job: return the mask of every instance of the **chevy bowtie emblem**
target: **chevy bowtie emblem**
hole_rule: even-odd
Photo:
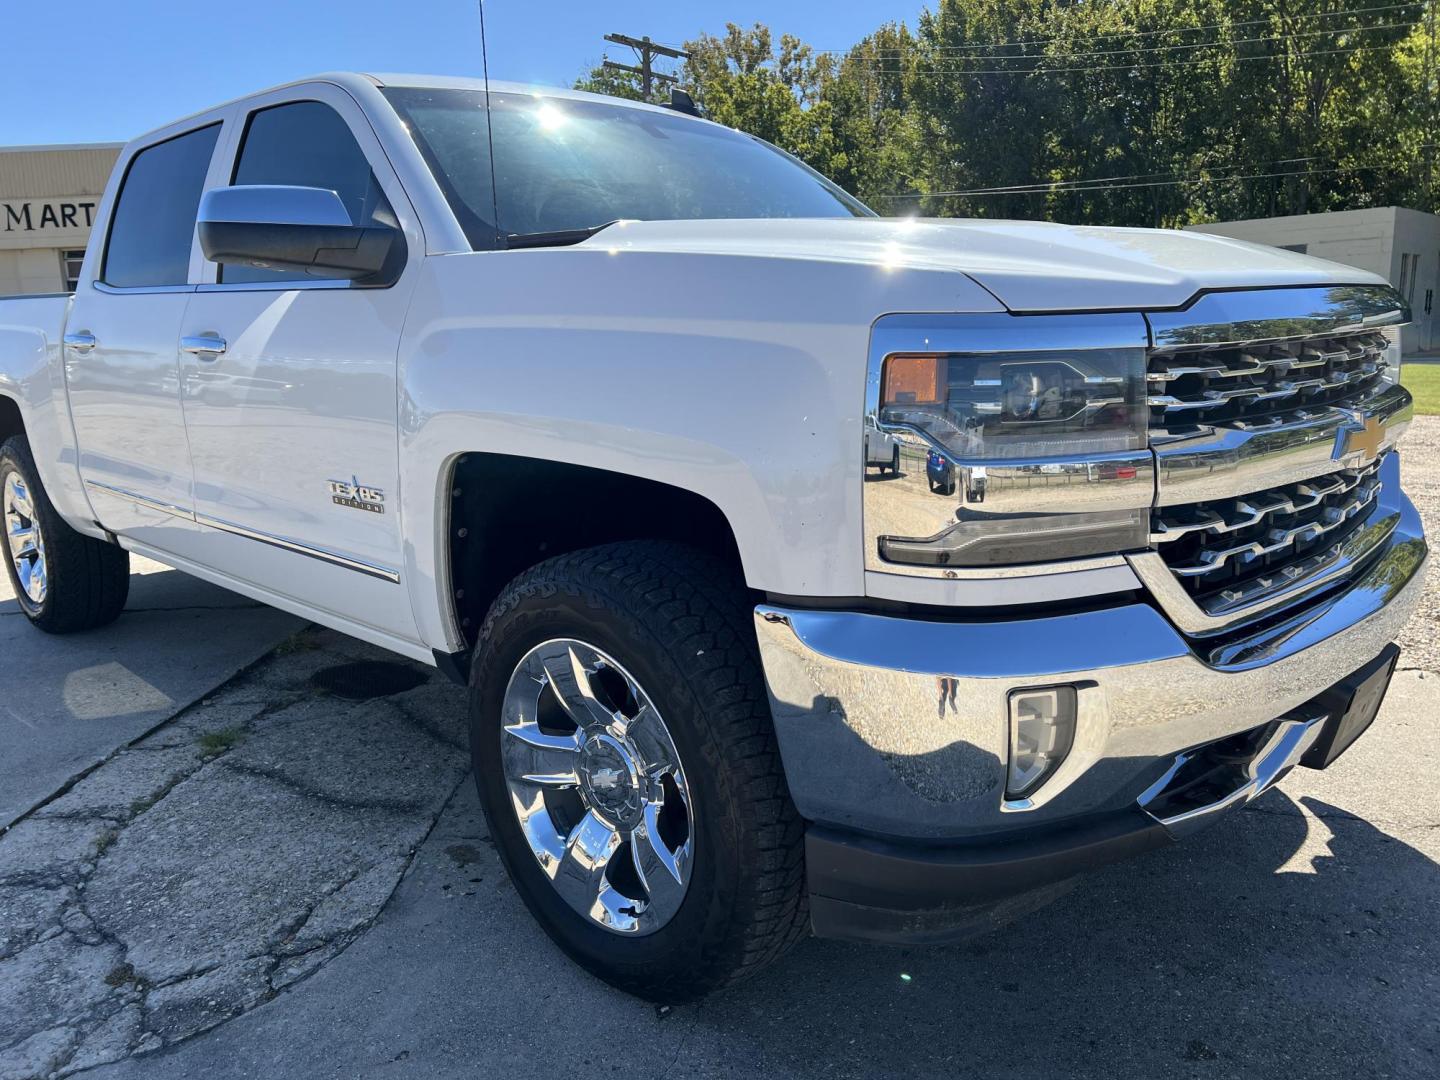
[[[1385,427],[1381,420],[1373,416],[1369,416],[1364,421],[1363,426],[1356,428],[1349,428],[1344,431],[1344,435],[1337,458],[1344,458],[1356,453],[1362,454],[1362,461],[1358,464],[1369,464],[1378,456],[1385,437]]]
[[[612,768],[601,768],[593,773],[590,778],[592,787],[603,790],[612,791],[619,787],[621,778],[619,770]]]

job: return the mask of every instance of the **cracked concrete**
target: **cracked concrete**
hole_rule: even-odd
[[[20,612],[4,574],[0,579],[0,651],[10,672],[27,672],[27,678],[7,680],[0,708],[0,830],[121,748],[257,660],[304,625],[299,620],[150,561],[132,555],[131,598],[119,620],[106,628],[57,641],[33,630]]]
[[[377,916],[466,769],[463,694],[434,675],[407,694],[358,704],[330,699],[310,686],[312,672],[330,664],[392,658],[326,631],[306,630],[271,658],[116,755],[0,836],[0,1078],[59,1076],[178,1042],[250,1009],[309,976],[356,938]]]

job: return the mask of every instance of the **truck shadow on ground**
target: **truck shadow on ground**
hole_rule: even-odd
[[[1440,869],[1426,853],[1317,798],[1292,799],[1277,791],[1186,844],[1099,872],[1048,908],[969,945],[912,951],[809,941],[778,971],[704,1007],[699,1026],[757,1041],[766,1061],[805,1074],[826,1060],[826,1075],[882,1075],[896,1068],[908,1075],[1105,1076],[1205,1075],[1434,1076],[1440,1045],[1434,972],[1440,964],[1433,928],[1440,891]]]

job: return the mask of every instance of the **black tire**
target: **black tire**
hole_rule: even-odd
[[[8,545],[2,546],[6,572],[21,609],[34,626],[49,634],[68,634],[102,627],[116,620],[126,604],[129,586],[129,555],[122,547],[79,534],[60,518],[42,485],[26,437],[15,436],[0,446],[0,499],[3,499],[7,475],[17,473],[26,487],[43,540],[48,583],[43,599],[38,603],[32,601],[21,584]]]
[[[662,1004],[691,1001],[752,974],[772,962],[809,931],[808,906],[804,889],[803,826],[789,795],[775,737],[744,582],[731,567],[696,550],[655,542],[634,542],[586,549],[541,563],[512,582],[493,604],[482,630],[471,672],[470,742],[477,784],[494,842],[522,899],[553,940],[577,963],[619,989]],[[511,673],[530,648],[555,637],[578,637],[605,651],[636,677],[664,716],[689,781],[695,814],[695,860],[687,893],[670,922],[645,937],[623,937],[594,924],[571,908],[542,873],[511,807],[501,759],[501,706]]]
[[[890,465],[890,470],[892,475],[898,475],[900,460],[900,448],[897,444],[893,449],[892,458]]]

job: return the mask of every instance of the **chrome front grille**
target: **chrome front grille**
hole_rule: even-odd
[[[1153,513],[1151,539],[1169,569],[1204,612],[1215,615],[1243,608],[1276,591],[1318,574],[1341,558],[1351,538],[1364,527],[1379,502],[1381,457],[1364,468],[1340,470],[1312,479],[1225,499],[1161,508]]]
[[[1266,619],[1299,617],[1349,582],[1385,548],[1404,515],[1394,448],[1414,416],[1411,395],[1395,380],[1400,328],[1411,316],[1403,298],[1387,285],[1371,284],[1220,290],[1204,294],[1181,308],[1146,313],[1152,339],[1146,365],[1151,449],[1156,459],[1156,488],[1147,550],[1126,556],[1131,568],[1176,626],[1196,638],[1216,639]]]
[[[1386,366],[1387,336],[1373,329],[1241,344],[1193,344],[1154,351],[1150,356],[1147,378],[1152,429],[1174,434],[1203,425],[1224,425],[1252,429],[1281,424],[1320,408],[1351,405],[1380,386]]]

